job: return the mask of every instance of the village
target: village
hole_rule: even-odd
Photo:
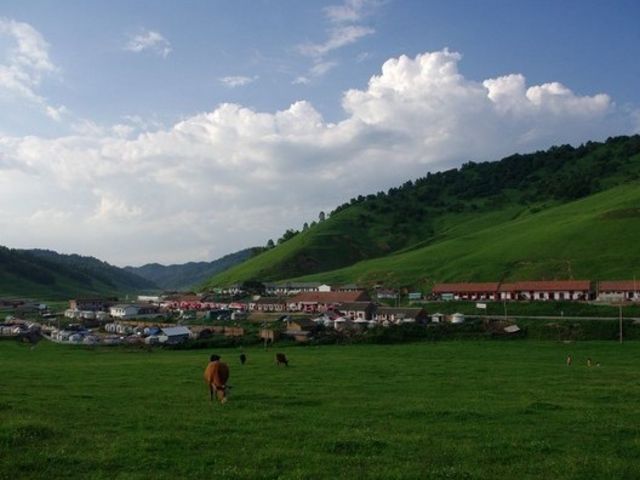
[[[328,331],[359,333],[371,328],[405,324],[434,325],[446,323],[463,324],[466,316],[458,312],[444,314],[434,310],[440,302],[475,302],[478,309],[486,308],[486,302],[500,302],[505,303],[552,302],[569,302],[618,304],[640,302],[640,295],[635,281],[609,281],[567,280],[563,281],[544,281],[464,283],[442,283],[434,285],[430,294],[425,296],[420,292],[403,292],[378,286],[369,291],[355,284],[331,285],[314,282],[267,283],[260,287],[260,293],[251,292],[247,286],[238,284],[204,293],[172,292],[156,295],[139,295],[135,302],[122,302],[116,297],[77,298],[69,300],[67,309],[62,313],[51,312],[46,304],[6,299],[2,301],[4,307],[13,307],[18,314],[8,315],[0,326],[0,336],[22,336],[36,333],[53,342],[83,345],[114,345],[125,344],[170,345],[217,336],[245,338],[251,334],[269,344],[282,337],[304,343],[320,333]],[[20,311],[38,312],[39,317],[32,315],[20,315]],[[510,334],[519,331],[516,325],[508,325]]]

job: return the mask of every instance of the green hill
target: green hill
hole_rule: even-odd
[[[497,162],[469,163],[458,169],[435,173],[384,192],[356,198],[336,209],[327,220],[293,236],[279,245],[209,280],[203,287],[223,285],[251,279],[266,281],[299,278],[328,281],[423,285],[435,280],[483,280],[525,278],[630,277],[633,263],[640,259],[632,234],[640,232],[638,217],[632,215],[640,172],[640,136],[611,138],[604,143],[591,142],[576,148],[567,145],[525,155],[513,155]],[[607,245],[615,245],[617,252],[608,252]]]
[[[327,282],[359,282],[364,284],[383,283],[389,285],[429,288],[434,281],[477,281],[543,279],[629,279],[640,275],[640,183],[635,182],[599,193],[580,200],[534,213],[529,209],[520,210],[504,210],[505,214],[513,213],[513,218],[484,228],[476,228],[477,222],[458,224],[446,233],[446,237],[431,245],[377,259],[361,262],[346,268],[305,277],[303,279]]]
[[[209,262],[189,262],[184,264],[166,265],[155,263],[148,264],[138,267],[126,266],[125,270],[147,279],[164,289],[189,289],[201,283],[211,276],[224,271],[250,258],[255,252],[256,248],[248,248],[222,257],[216,260]]]
[[[0,296],[24,296],[51,299],[67,298],[78,295],[131,293],[158,289],[156,284],[139,276],[94,258],[77,255],[65,255],[46,250],[19,250],[0,247]]]

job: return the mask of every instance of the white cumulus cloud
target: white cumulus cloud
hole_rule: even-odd
[[[337,123],[327,122],[309,102],[299,101],[277,112],[260,112],[235,104],[221,104],[212,111],[188,117],[174,125],[136,133],[122,126],[86,128],[71,136],[57,138],[25,137],[0,137],[0,205],[0,229],[7,244],[46,247],[91,254],[122,264],[138,264],[150,261],[173,262],[208,259],[279,236],[286,228],[297,227],[356,195],[378,191],[438,169],[456,166],[466,161],[494,160],[511,153],[529,151],[560,143],[577,143],[632,131],[636,121],[629,112],[618,109],[606,94],[581,95],[556,82],[528,86],[523,75],[513,74],[482,80],[468,79],[457,70],[462,55],[446,50],[388,59],[364,89],[352,89],[343,94],[344,119]],[[43,229],[36,213],[54,211]]]

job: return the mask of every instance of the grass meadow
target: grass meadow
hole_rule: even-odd
[[[640,477],[640,343],[586,342],[571,344],[528,341],[458,341],[389,345],[294,347],[279,349],[289,356],[291,367],[275,367],[273,349],[247,348],[248,364],[239,366],[237,349],[216,350],[231,366],[232,393],[227,405],[210,404],[202,376],[210,351],[153,351],[63,346],[42,341],[35,349],[4,340],[0,344],[0,479],[45,478],[121,479],[173,478],[353,478],[478,479],[482,478],[555,479],[636,479]],[[564,366],[567,353],[574,355],[574,366]],[[587,368],[588,356],[602,366]]]

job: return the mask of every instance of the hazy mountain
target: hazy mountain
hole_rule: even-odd
[[[255,252],[256,248],[249,248],[230,254],[226,255],[216,260],[209,262],[192,262],[165,266],[157,263],[148,264],[138,267],[126,266],[125,270],[132,273],[149,280],[164,289],[173,290],[187,289],[192,287],[197,286],[210,277],[226,270],[250,258]]]

